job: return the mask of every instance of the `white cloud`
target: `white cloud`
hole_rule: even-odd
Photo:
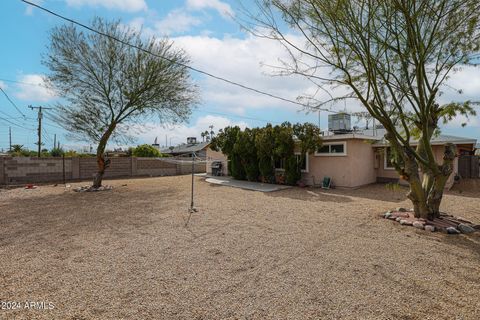
[[[238,125],[243,129],[247,126],[245,122],[234,122],[225,117],[209,115],[198,118],[194,124],[190,126],[184,124],[168,127],[152,123],[148,123],[143,127],[148,129],[138,135],[139,139],[138,143],[145,143],[152,144],[157,137],[158,139],[158,143],[163,146],[165,145],[165,137],[167,137],[167,144],[176,145],[183,143],[186,143],[187,137],[196,137],[197,141],[201,141],[201,133],[209,129],[210,124],[214,126],[213,130],[216,132],[220,129],[230,126]]]
[[[440,98],[440,103],[448,103],[454,101],[480,101],[480,67],[470,66],[466,66],[455,72],[452,73],[446,83],[448,87],[444,88],[444,94]],[[463,92],[461,94],[457,91],[461,90]]]
[[[154,23],[154,29],[157,35],[168,35],[174,33],[180,33],[185,32],[191,29],[192,27],[200,25],[202,22],[200,19],[187,13],[180,9],[172,11],[163,19]]]
[[[148,8],[145,0],[65,0],[69,6],[76,7],[88,6],[95,7],[103,7],[109,9],[116,9],[121,11],[132,12],[136,12],[144,10],[144,12]]]
[[[451,121],[447,123],[444,127],[453,128],[461,128],[465,124],[469,127],[478,127],[480,126],[480,122],[478,118],[479,117],[468,117],[461,115],[462,116],[458,116]]]
[[[0,81],[0,88],[4,89],[4,90],[8,89],[8,86],[4,83],[6,82]]]
[[[24,12],[25,14],[30,16],[33,15],[34,9],[36,9],[32,6],[28,4],[26,4],[25,12]],[[29,1],[35,4],[41,5],[43,2],[43,0],[31,0]]]
[[[138,17],[132,20],[128,25],[136,29],[141,29],[145,35],[152,36],[150,35],[163,36],[178,33],[184,33],[191,30],[194,27],[200,26],[208,16],[199,14],[198,11],[203,11],[208,9],[212,9],[216,11],[224,18],[228,19],[234,16],[234,12],[230,5],[219,0],[187,0],[184,6],[171,11],[165,16],[161,18],[158,17],[158,13],[154,10],[148,10],[148,18]],[[94,0],[66,0],[75,3],[100,3],[100,1]],[[206,31],[205,30],[204,35],[210,31]]]
[[[222,39],[206,36],[184,36],[172,38],[176,45],[184,49],[191,58],[193,66],[211,73],[260,90],[293,100],[303,93],[313,92],[317,89],[312,83],[301,77],[275,77],[271,75],[274,70],[267,65],[280,65],[278,58],[288,59],[288,57],[283,47],[276,42],[250,36],[244,39],[226,37]],[[207,104],[213,104],[231,112],[243,114],[246,109],[261,108],[298,110],[302,107],[263,95],[208,77],[203,77],[200,83],[202,98]],[[317,98],[326,99],[327,95],[323,92],[319,92]]]
[[[22,75],[19,79],[20,84],[18,84],[19,91],[14,95],[19,99],[27,101],[47,102],[57,97],[54,92],[46,87],[44,79],[42,75],[38,74],[25,74],[27,75]]]
[[[195,10],[212,9],[216,10],[222,17],[226,18],[234,16],[234,12],[229,4],[226,3],[219,0],[187,0],[187,8],[191,10]]]

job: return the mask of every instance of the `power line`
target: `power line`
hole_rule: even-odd
[[[3,78],[0,78],[0,81],[13,83],[20,84],[28,85],[33,86],[38,86],[46,88],[48,88],[47,86],[39,83],[32,83],[20,81],[7,79]]]
[[[7,99],[15,108],[24,118],[26,118],[25,114],[22,113],[15,103],[14,103],[3,89],[3,88],[0,87],[0,89]]]
[[[274,121],[258,118],[243,116],[231,114],[216,112],[208,110],[203,110],[209,113],[219,115],[231,117],[257,121],[260,121],[268,123],[275,123],[280,124],[283,122]]]
[[[117,38],[108,34],[95,29],[75,20],[62,15],[35,3],[25,0],[20,0],[20,1],[37,8],[47,13],[52,15],[88,30],[92,32],[111,39],[118,42],[159,58],[168,61],[168,62],[182,66],[190,70],[229,84],[235,86],[254,92],[258,94],[268,96],[272,98],[297,105],[308,108],[312,108],[312,106],[293,100],[289,99],[270,93],[248,86],[220,76],[215,75],[209,72],[184,64],[154,53],[138,46]],[[322,108],[314,109],[333,113],[342,113]]]
[[[267,123],[273,123],[280,124],[283,122],[279,121],[276,121],[268,120],[260,118],[251,117],[236,115],[232,113],[224,113],[213,111],[206,109],[202,109],[202,111],[209,112],[207,113],[237,118],[238,118],[255,121],[259,121]],[[0,78],[0,81],[4,81],[8,82],[17,83],[34,86],[39,86],[44,87],[43,85],[34,83],[29,83],[12,80],[8,79]],[[51,121],[56,121],[53,117],[51,113],[47,112],[45,112],[46,118]],[[65,130],[65,128],[55,125],[47,123],[44,124],[46,125],[55,128],[63,130]],[[25,119],[34,120],[36,120],[33,118],[28,118],[28,117]],[[9,119],[15,119],[17,118],[11,117],[9,115]],[[328,111],[331,112],[335,112],[333,111]],[[3,113],[6,115],[8,114]]]
[[[11,121],[6,118],[0,117],[0,121],[3,121],[8,123],[14,126],[24,129],[31,131],[34,131],[34,129],[31,129],[18,124]]]

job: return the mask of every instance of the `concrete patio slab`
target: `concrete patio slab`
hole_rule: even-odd
[[[291,188],[290,186],[278,185],[261,183],[257,182],[252,182],[236,180],[230,177],[207,177],[205,181],[214,184],[238,188],[255,191],[264,192],[272,192],[286,189]]]

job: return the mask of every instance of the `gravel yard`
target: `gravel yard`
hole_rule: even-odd
[[[208,184],[202,178],[196,177],[196,205],[200,212],[193,214],[187,227],[190,185],[190,176],[107,181],[115,190],[96,193],[77,193],[59,186],[42,186],[34,190],[17,189],[0,191],[0,301],[28,301],[53,303],[52,310],[23,309],[14,311],[0,310],[0,319],[354,319],[480,319],[480,234],[452,236],[422,231],[379,218],[380,213],[401,206],[410,207],[404,196],[405,190],[391,191],[381,184],[354,190],[289,189],[270,193],[263,193]],[[445,194],[443,211],[480,223],[480,184],[472,183]]]

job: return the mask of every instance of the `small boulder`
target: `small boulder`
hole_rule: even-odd
[[[407,212],[407,209],[400,207],[396,209],[396,211],[401,212]]]
[[[413,223],[411,221],[407,220],[400,220],[400,224],[403,225],[412,225]]]
[[[397,217],[395,220],[398,222],[399,222],[403,219],[401,217]]]
[[[431,232],[435,232],[435,226],[431,225],[425,225],[424,229],[427,231]]]
[[[390,217],[392,214],[389,210],[388,213],[387,211],[384,215],[384,219],[385,217],[386,219]]]
[[[414,227],[420,229],[424,229],[424,223],[420,221],[414,221],[413,224]]]
[[[457,229],[453,227],[447,227],[446,230],[448,234],[460,234],[460,231]]]
[[[475,232],[475,229],[469,225],[465,224],[461,223],[463,224],[459,224],[457,228],[460,232],[466,234]]]

